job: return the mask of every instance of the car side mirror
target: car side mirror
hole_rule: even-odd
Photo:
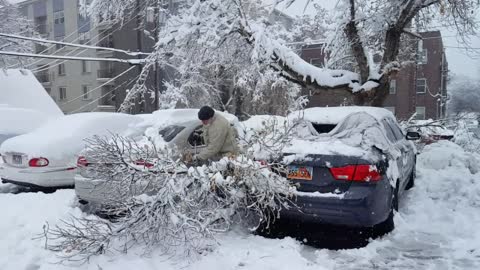
[[[408,131],[406,135],[406,139],[409,140],[419,140],[421,137],[419,133],[414,131]]]

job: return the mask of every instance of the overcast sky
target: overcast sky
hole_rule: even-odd
[[[480,36],[474,36],[470,37],[470,47],[477,49],[470,52],[462,48],[466,45],[457,40],[458,33],[455,29],[437,28],[433,28],[430,30],[440,30],[442,34],[450,72],[452,74],[464,75],[470,77],[480,77]],[[290,15],[301,15],[303,12],[306,4],[308,0],[297,0],[290,8],[286,9],[279,7],[279,9]],[[318,3],[319,3],[324,7],[328,9],[333,9],[338,1],[336,0],[313,0]],[[477,15],[479,22],[480,20],[480,15]],[[307,13],[310,8],[307,7]],[[454,48],[456,47],[463,47],[461,48]]]

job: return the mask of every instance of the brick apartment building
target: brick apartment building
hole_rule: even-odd
[[[390,90],[390,94],[384,103],[384,107],[394,112],[398,119],[407,119],[417,112],[417,119],[436,119],[444,117],[446,113],[446,103],[447,95],[446,80],[448,71],[448,67],[440,31],[433,31],[420,33],[423,39],[414,43],[418,46],[417,53],[417,59],[416,63],[408,64],[399,71],[391,81]],[[352,104],[351,95],[345,90],[334,89],[336,90],[320,90],[306,93],[309,97],[310,102],[308,106],[312,107],[317,106],[335,106]],[[322,67],[324,60],[324,55],[321,48],[323,44],[315,44],[303,47],[301,53],[303,59],[317,66]]]

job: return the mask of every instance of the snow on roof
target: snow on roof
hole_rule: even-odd
[[[359,106],[344,106],[342,107],[319,107],[309,108],[302,110],[293,112],[287,117],[292,119],[299,118],[303,118],[310,122],[321,124],[337,124],[347,117],[349,115],[355,113],[363,112],[367,113],[372,116],[378,120],[385,118],[391,118],[395,119],[394,115],[390,111],[386,109],[377,107]]]
[[[12,107],[22,108],[34,110],[47,114],[57,116],[62,116],[63,113],[38,81],[31,71],[23,69],[4,69],[0,71],[0,104],[6,104]]]
[[[44,113],[29,109],[19,108],[14,108],[10,106],[4,104],[0,104],[0,134],[7,135],[18,135],[26,133],[31,131],[39,127],[46,122],[52,118],[52,116]]]
[[[39,156],[58,159],[65,158],[72,158],[84,148],[86,143],[84,139],[95,135],[104,136],[113,133],[117,133],[121,134],[128,129],[129,126],[139,122],[142,119],[133,115],[117,113],[94,112],[83,113],[68,115],[51,121],[32,132],[12,138],[4,142],[0,148],[0,152],[17,152],[27,154],[31,156]]]

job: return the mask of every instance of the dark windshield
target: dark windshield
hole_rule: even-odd
[[[336,126],[335,124],[320,124],[312,123],[312,125],[316,131],[320,134],[324,133],[328,133],[333,130]]]
[[[159,131],[159,136],[160,134],[163,138],[165,142],[169,142],[175,138],[175,136],[179,134],[185,127],[181,126],[171,125],[173,126],[169,126]]]

